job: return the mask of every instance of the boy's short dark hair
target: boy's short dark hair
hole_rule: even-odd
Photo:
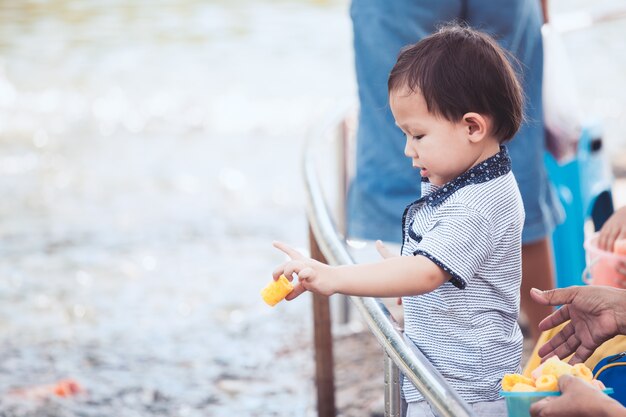
[[[413,92],[420,92],[425,99],[429,112],[454,122],[459,122],[466,112],[475,112],[489,116],[493,119],[492,133],[501,143],[510,139],[514,136],[523,120],[523,92],[515,73],[507,58],[507,54],[490,36],[467,27],[454,24],[445,26],[433,34],[402,50],[389,76],[388,87],[390,93],[406,87]]]

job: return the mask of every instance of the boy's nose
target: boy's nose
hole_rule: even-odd
[[[407,138],[405,144],[404,153],[407,157],[411,158],[415,156],[416,156],[414,151],[410,145],[410,139],[407,135]]]

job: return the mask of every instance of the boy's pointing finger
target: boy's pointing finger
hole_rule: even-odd
[[[301,253],[287,245],[281,242],[275,241],[274,243],[273,241],[273,246],[288,255],[291,259],[298,260],[304,259],[304,257]]]

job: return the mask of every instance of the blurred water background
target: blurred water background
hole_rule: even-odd
[[[305,248],[307,236],[300,159],[305,134],[339,104],[355,99],[348,0],[129,1],[63,0],[1,0],[0,9],[0,345],[0,414],[6,416],[301,416],[315,414],[309,296],[269,309],[258,295],[282,256],[270,247],[275,238]],[[625,19],[569,33],[564,38],[573,61],[586,112],[603,120],[610,156],[618,159],[626,147],[626,46],[624,42]],[[72,398],[32,398],[16,393],[16,389],[47,384],[68,376],[77,380],[88,392]],[[553,1],[553,15],[614,5],[620,2]]]

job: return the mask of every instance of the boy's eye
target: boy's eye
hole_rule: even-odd
[[[417,135],[412,137],[414,138],[412,139],[419,140],[421,139],[425,136],[423,135]]]

